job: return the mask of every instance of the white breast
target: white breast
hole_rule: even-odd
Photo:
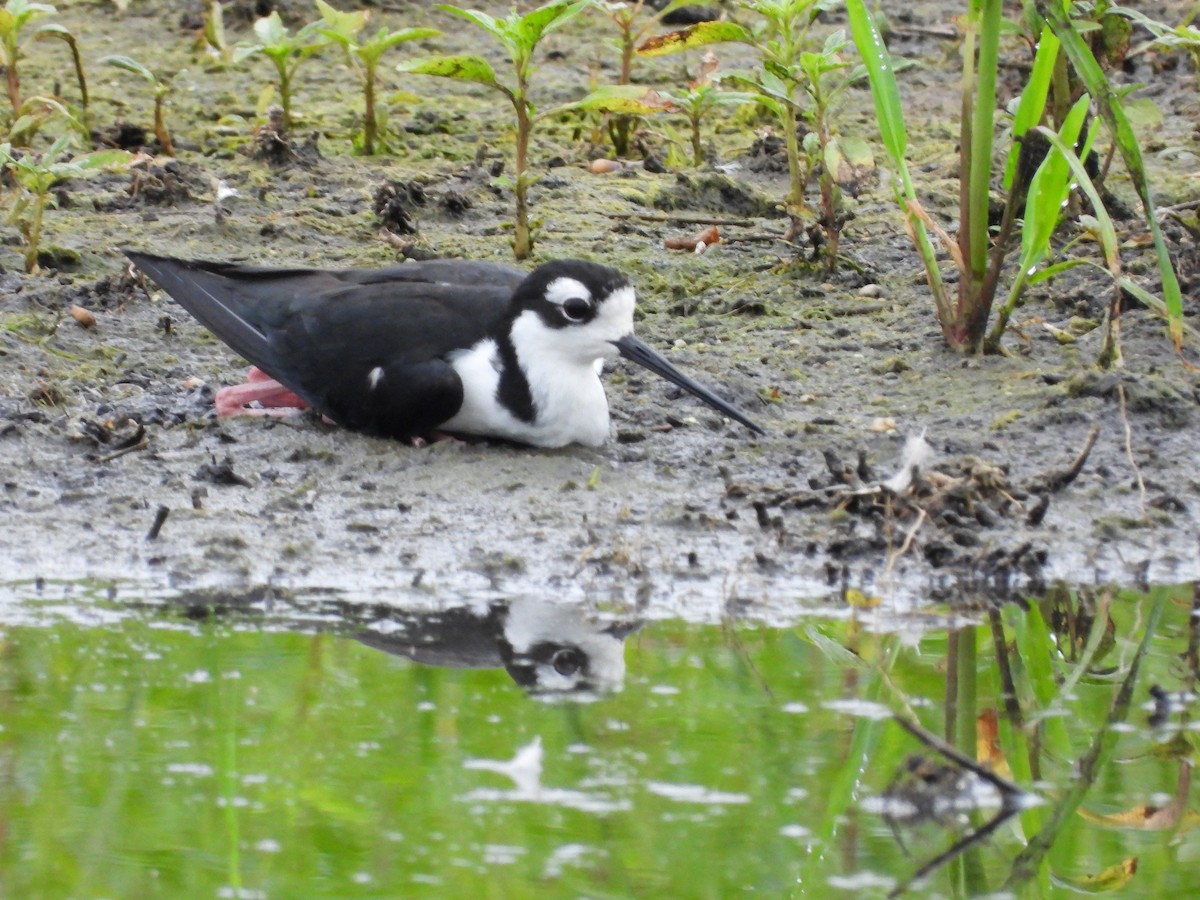
[[[602,444],[609,435],[609,415],[607,402],[598,373],[601,360],[579,361],[526,353],[533,361],[521,360],[523,370],[529,382],[535,414],[532,424],[517,418],[497,400],[497,392],[501,365],[495,340],[487,339],[449,359],[464,385],[464,400],[458,414],[438,427],[442,430],[472,435],[500,437],[540,447],[559,447],[574,443],[595,446]]]

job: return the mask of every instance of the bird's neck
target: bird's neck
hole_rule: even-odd
[[[597,445],[606,439],[609,428],[608,405],[599,376],[602,361],[581,359],[576,353],[564,352],[561,337],[540,323],[533,312],[525,312],[514,320],[507,333],[497,340],[498,353],[503,365],[498,388],[499,397],[518,417],[526,410],[529,416],[524,421],[572,434],[566,441]]]

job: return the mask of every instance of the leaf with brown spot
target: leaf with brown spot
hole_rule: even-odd
[[[544,112],[539,117],[555,115],[566,110],[575,109],[598,112],[606,112],[621,115],[651,115],[656,113],[675,111],[679,108],[670,97],[665,96],[652,89],[637,85],[618,85],[599,88],[579,100]]]
[[[681,30],[649,38],[636,51],[641,55],[651,57],[669,54],[715,43],[728,42],[739,42],[753,45],[754,41],[751,33],[742,26],[730,21],[711,21],[698,23]]]

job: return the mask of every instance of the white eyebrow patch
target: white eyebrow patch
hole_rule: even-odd
[[[369,389],[373,390],[377,388],[379,383],[383,380],[384,374],[384,370],[380,367],[377,366],[370,371],[368,375],[368,381]]]
[[[592,302],[591,293],[585,285],[577,279],[566,277],[559,277],[550,282],[547,286],[545,292],[545,299],[549,302],[560,306],[570,299],[577,298]]]

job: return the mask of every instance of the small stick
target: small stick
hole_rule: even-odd
[[[918,515],[912,526],[907,532],[900,548],[889,557],[885,571],[885,574],[890,573],[897,559],[905,555],[910,549],[916,534],[922,525],[926,518],[927,514],[925,508],[919,508]]]
[[[1025,796],[1026,792],[1012,782],[996,774],[985,766],[925,729],[915,722],[900,716],[894,716],[893,720],[917,739],[940,754],[947,759],[992,785],[1005,800]]]
[[[1074,481],[1081,471],[1093,448],[1100,430],[1099,425],[1093,424],[1090,428],[1083,447],[1075,459],[1067,469],[1056,472],[1048,473],[1041,479],[1050,491],[1057,491],[1066,487]],[[1121,397],[1122,415],[1124,415],[1124,397],[1122,388],[1119,384],[1118,388]]]
[[[1184,211],[1192,209],[1200,208],[1200,199],[1194,199],[1181,203],[1157,208],[1157,212],[1160,216],[1165,213]]]
[[[149,439],[144,438],[133,445],[128,446],[102,457],[98,457],[94,460],[97,464],[101,464],[110,462],[129,453],[145,449],[149,446]]]
[[[146,536],[146,541],[153,541],[157,539],[162,528],[168,517],[170,510],[167,506],[161,505],[157,508],[154,520]]]
[[[684,224],[748,227],[755,224],[755,220],[743,219],[732,219],[693,215],[631,212],[609,213],[608,215],[613,218],[626,219],[632,218],[660,222],[676,222]]]
[[[1133,453],[1132,438],[1132,432],[1127,414],[1125,393],[1123,384],[1118,384],[1117,389],[1120,414],[1123,426],[1125,438],[1125,449],[1127,457],[1133,471],[1139,494],[1139,504],[1143,519],[1149,521],[1146,505],[1146,487]]]

